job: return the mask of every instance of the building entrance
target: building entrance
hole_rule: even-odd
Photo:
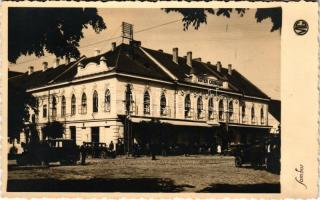
[[[99,135],[99,127],[91,127],[91,142],[98,143],[99,143],[100,140]]]

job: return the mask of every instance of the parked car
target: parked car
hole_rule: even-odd
[[[261,166],[265,165],[266,155],[266,154],[265,144],[262,142],[259,143],[258,143],[247,145],[242,144],[237,146],[233,147],[233,154],[235,157],[235,165],[236,167],[240,167],[244,164],[250,164],[255,167],[257,166]]]
[[[37,164],[41,164],[43,163],[48,164],[51,162],[60,162],[60,164],[76,164],[76,162],[80,160],[80,155],[79,146],[77,146],[74,140],[66,139],[51,139],[47,140],[44,140],[39,143],[28,145],[24,148],[24,152],[18,156],[16,160],[18,165]]]
[[[86,142],[83,143],[84,148],[87,153],[87,155],[92,157],[93,158],[115,158],[116,156],[116,152],[108,148],[106,143],[87,142]]]

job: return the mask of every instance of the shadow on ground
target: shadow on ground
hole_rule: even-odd
[[[125,179],[126,178],[121,179],[100,179],[78,180],[66,180],[46,179],[12,180],[8,180],[7,191],[10,192],[183,192],[185,187],[194,188],[194,186],[185,184],[186,185],[175,185],[173,180],[169,179],[149,178]]]
[[[228,184],[212,184],[209,186],[197,192],[219,193],[280,193],[280,184],[274,184],[264,183],[262,184],[238,184],[234,185]]]

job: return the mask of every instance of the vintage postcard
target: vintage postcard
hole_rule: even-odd
[[[1,6],[2,76],[2,197],[103,198],[225,198],[316,198],[318,193],[318,133],[318,4],[314,2],[153,2],[3,2]]]

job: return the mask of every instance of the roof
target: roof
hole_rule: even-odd
[[[269,105],[269,111],[273,117],[275,117],[280,123],[281,119],[281,102],[282,101],[278,100],[271,99]]]
[[[14,71],[9,70],[8,73],[8,77],[11,78],[17,76],[23,75],[25,73]]]
[[[99,63],[101,57],[106,58],[107,66],[113,68],[102,73],[108,73],[111,71],[118,73],[123,73],[174,82],[173,78],[168,73],[176,77],[178,82],[184,83],[195,84],[190,82],[190,73],[201,76],[206,75],[217,77],[218,80],[224,81],[228,81],[232,91],[246,95],[269,99],[269,97],[257,87],[236,70],[232,69],[232,75],[228,75],[228,70],[223,67],[219,73],[216,66],[211,64],[202,62],[198,60],[192,60],[192,68],[186,64],[186,58],[182,57],[178,57],[178,64],[173,62],[172,55],[158,50],[154,50],[136,45],[120,44],[115,49],[99,55],[90,57],[82,57],[68,64],[62,64],[55,68],[52,67],[43,72],[42,70],[34,72],[29,76],[26,72],[20,76],[14,77],[9,79],[17,84],[22,85],[29,89],[48,85],[50,84],[66,82],[76,79],[77,69],[78,62],[81,62],[84,66],[89,63]]]

